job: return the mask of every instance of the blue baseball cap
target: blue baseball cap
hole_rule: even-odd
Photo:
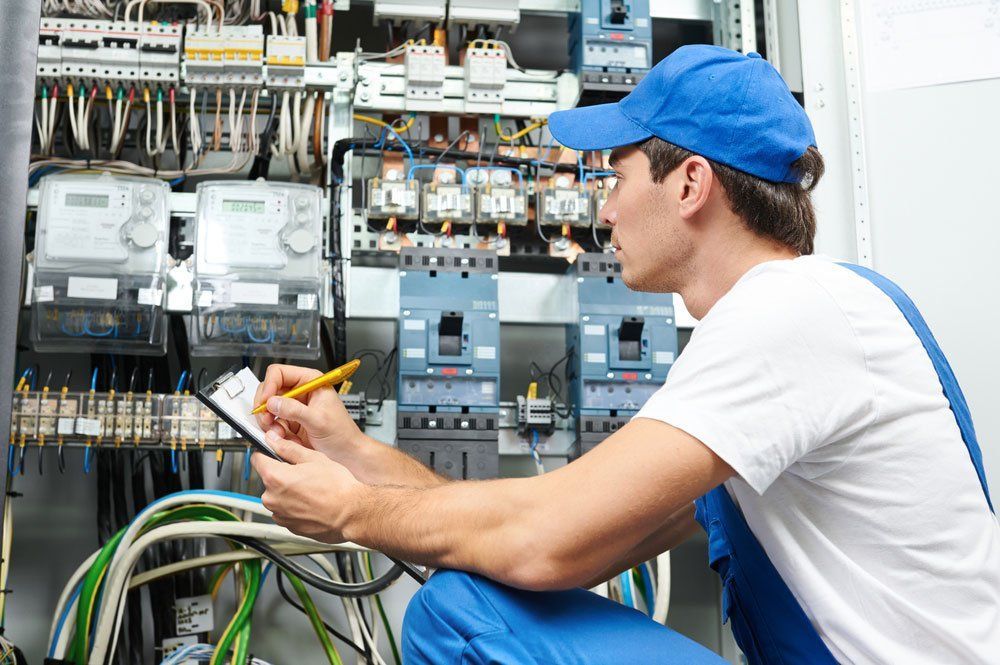
[[[550,115],[548,125],[555,140],[569,148],[580,150],[603,150],[642,142],[654,136],[707,158],[769,181],[778,182],[800,182],[800,175],[791,165],[811,146],[815,146],[815,136],[809,119],[775,68],[756,53],[745,55],[722,47],[706,45],[688,45],[680,48],[654,66],[629,94],[618,102],[554,112]]]

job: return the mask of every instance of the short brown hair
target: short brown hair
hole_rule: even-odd
[[[813,253],[816,228],[815,215],[810,194],[825,171],[823,158],[815,147],[809,147],[792,166],[799,174],[799,182],[789,183],[768,181],[709,159],[707,160],[725,192],[734,213],[742,219],[752,231],[763,237],[771,238],[805,255]],[[652,180],[659,183],[694,153],[653,136],[637,146],[648,158]]]

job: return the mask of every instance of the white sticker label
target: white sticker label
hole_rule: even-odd
[[[198,295],[198,301],[197,306],[201,308],[210,307],[213,301],[213,291],[200,291]]]
[[[495,391],[495,386],[494,382],[490,381],[486,381],[481,384],[481,392],[485,394],[493,394]]]
[[[58,435],[63,436],[70,436],[75,434],[75,422],[74,418],[63,417],[58,419],[57,430]]]
[[[317,305],[317,298],[316,294],[307,293],[297,294],[297,310],[315,310]]]
[[[162,302],[163,291],[161,289],[143,288],[138,289],[137,298],[139,305],[154,306],[159,306]]]
[[[601,325],[588,324],[584,326],[584,334],[587,335],[603,336],[605,333],[605,326]]]
[[[405,319],[403,323],[404,330],[408,330],[423,331],[426,327],[426,323],[424,319]]]
[[[425,348],[414,347],[412,348],[403,348],[403,358],[410,358],[421,359],[426,357]]]
[[[606,364],[606,353],[584,353],[584,361],[588,363],[593,363]]]
[[[80,298],[110,300],[115,300],[118,296],[118,280],[113,278],[98,278],[72,276],[68,277],[67,297],[71,298]]]
[[[247,282],[233,281],[230,287],[230,301],[234,303],[244,304],[275,305],[279,303],[279,285],[275,283],[267,283]]]
[[[164,639],[161,645],[164,659],[168,656],[185,647],[189,646],[193,646],[198,643],[198,638],[194,635],[168,638]],[[189,658],[178,665],[186,665],[189,663],[194,663],[198,662]]]
[[[46,302],[50,302],[54,300],[54,287],[48,284],[47,286],[37,287],[34,292],[35,301],[39,303]]]
[[[653,353],[653,364],[673,364],[675,357],[673,352],[657,351]]]
[[[210,595],[176,599],[175,605],[176,623],[176,631],[178,635],[191,635],[211,632],[214,628],[213,610],[212,599]]]
[[[207,225],[204,235],[206,259],[209,263],[227,265],[231,267],[246,267],[276,269],[284,268],[288,260],[277,236],[286,222],[285,216],[277,212],[273,214],[250,214],[228,215],[224,218],[213,219],[211,224]]]
[[[475,358],[483,360],[496,360],[496,347],[490,346],[480,346],[475,348]]]
[[[87,436],[97,436],[101,434],[101,419],[90,419],[81,417],[76,419],[75,428],[75,433]]]

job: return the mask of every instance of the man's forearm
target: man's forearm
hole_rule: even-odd
[[[436,473],[416,459],[392,446],[383,443],[363,434],[350,458],[334,460],[342,463],[362,482],[372,485],[395,485],[418,488],[425,488],[447,483],[448,479]]]
[[[690,504],[671,516],[661,529],[653,533],[630,550],[625,557],[610,566],[583,587],[592,588],[644,562],[651,560],[658,555],[679,545],[692,536],[699,528],[698,524],[694,518],[694,505]]]

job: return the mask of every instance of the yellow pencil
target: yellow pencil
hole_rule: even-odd
[[[355,359],[346,364],[336,368],[317,378],[293,389],[280,396],[286,398],[294,398],[311,392],[322,387],[335,385],[343,382],[350,378],[356,371],[360,365],[360,359]],[[252,410],[251,414],[255,415],[266,411],[266,401]]]

